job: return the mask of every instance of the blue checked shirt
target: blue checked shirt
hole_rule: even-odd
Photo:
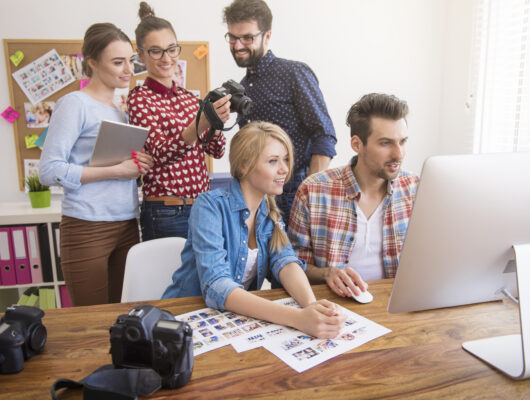
[[[251,121],[265,121],[277,124],[289,134],[294,147],[295,158],[294,172],[309,166],[312,154],[324,155],[332,158],[335,154],[336,134],[315,75],[305,63],[278,58],[269,50],[252,70],[247,69],[247,74],[240,83],[245,87],[246,93],[253,101],[253,108],[249,115],[240,117],[240,128]]]

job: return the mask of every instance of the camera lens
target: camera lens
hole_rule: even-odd
[[[134,326],[128,326],[125,331],[125,335],[128,341],[132,342],[136,342],[137,341],[141,338],[141,334],[138,328]]]
[[[46,328],[42,325],[39,324],[32,330],[29,336],[29,346],[33,351],[38,352],[42,349],[45,343],[47,337],[47,333]]]
[[[240,113],[244,115],[248,115],[251,111],[252,107],[252,102],[251,100],[247,98],[248,99],[242,99],[240,107]]]

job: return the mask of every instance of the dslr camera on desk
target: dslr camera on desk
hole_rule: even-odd
[[[45,343],[47,336],[47,331],[41,321],[44,313],[41,309],[32,306],[14,305],[7,308],[4,316],[0,320],[0,374],[8,374],[17,373],[24,369],[24,361],[29,359],[41,351]]]
[[[112,360],[115,368],[152,368],[162,377],[162,387],[170,389],[182,387],[190,380],[193,368],[193,351],[192,330],[189,324],[175,320],[174,316],[169,312],[150,305],[144,305],[133,308],[128,314],[121,314],[110,329],[110,336]]]

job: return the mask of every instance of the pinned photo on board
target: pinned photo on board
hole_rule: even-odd
[[[50,102],[41,102],[34,105],[28,102],[25,102],[24,105],[26,121],[26,126],[29,128],[44,128],[48,127],[49,121],[51,117],[52,112],[56,102],[48,101]]]
[[[186,72],[187,64],[186,60],[178,60],[177,65],[177,69],[173,79],[174,79],[176,86],[178,86],[182,88],[186,88]]]
[[[134,76],[147,72],[147,69],[145,65],[140,59],[138,55],[139,54],[134,54],[133,57],[133,68],[134,66],[133,74]]]
[[[13,77],[32,104],[36,104],[53,94],[74,81],[74,79],[69,69],[58,55],[56,50],[52,49],[40,57],[31,62],[24,67],[12,73]]]
[[[82,62],[83,58],[82,54],[62,54],[60,56],[66,67],[68,67],[74,79],[79,80],[87,77],[83,74],[82,67]]]

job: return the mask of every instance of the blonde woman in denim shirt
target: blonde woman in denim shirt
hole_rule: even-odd
[[[317,301],[304,272],[305,263],[297,258],[287,238],[274,196],[282,193],[284,183],[289,179],[293,163],[292,145],[286,133],[276,125],[264,122],[253,122],[241,129],[232,139],[230,147],[230,163],[233,179],[228,189],[219,189],[199,195],[192,208],[189,223],[188,239],[182,254],[182,265],[173,275],[173,282],[166,290],[162,298],[182,297],[202,295],[209,307],[230,311],[279,324],[291,326],[314,336],[322,338],[334,338],[343,326],[345,318],[336,304],[326,300]],[[282,284],[285,289],[303,308],[295,309],[261,298],[248,291],[259,289],[269,271]]]

